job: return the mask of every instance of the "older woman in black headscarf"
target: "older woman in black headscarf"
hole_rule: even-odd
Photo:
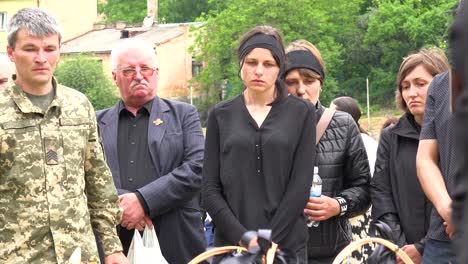
[[[339,111],[334,112],[322,106],[319,100],[320,94],[325,78],[325,66],[318,50],[311,42],[300,40],[290,44],[286,50],[288,60],[285,72],[285,82],[290,94],[298,96],[309,101],[314,104],[319,128],[323,122],[324,131],[321,138],[317,138],[316,159],[314,165],[319,167],[319,174],[323,182],[321,197],[310,197],[304,210],[310,221],[321,221],[318,227],[312,226],[308,228],[309,239],[308,244],[308,263],[331,263],[338,253],[351,242],[351,228],[348,218],[364,213],[370,206],[369,184],[370,180],[369,166],[365,148],[357,126],[353,119],[349,114]]]

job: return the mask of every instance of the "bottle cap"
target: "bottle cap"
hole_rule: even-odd
[[[320,169],[316,166],[314,166],[314,174],[318,174],[319,170]]]

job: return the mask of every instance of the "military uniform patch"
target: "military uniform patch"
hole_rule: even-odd
[[[58,163],[58,156],[57,152],[52,150],[48,150],[46,154],[46,163],[49,165],[57,165]]]
[[[46,154],[45,152],[46,158],[46,164],[49,165],[57,165],[59,159],[57,151],[58,151],[59,147],[59,141],[56,137],[52,136],[48,136],[44,137],[44,142],[45,148]]]

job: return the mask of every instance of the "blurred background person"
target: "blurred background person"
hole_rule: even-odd
[[[205,155],[203,171],[202,205],[212,218],[215,227],[214,236],[214,246],[236,245],[247,231],[267,228],[272,230],[272,240],[279,245],[280,250],[288,251],[293,260],[288,263],[307,263],[306,256],[307,228],[303,209],[307,202],[315,157],[315,116],[313,106],[308,102],[288,95],[280,76],[285,66],[285,55],[281,36],[275,28],[268,26],[258,26],[247,32],[242,39],[238,50],[239,74],[245,88],[242,94],[232,99],[219,103],[211,110],[208,120],[205,147]],[[250,245],[256,245],[255,237]],[[214,262],[220,261],[215,258]]]
[[[319,174],[322,180],[322,195],[318,197],[310,197],[304,211],[310,221],[321,221],[317,227],[312,226],[308,228],[309,237],[307,251],[308,263],[331,263],[338,253],[351,242],[351,228],[348,218],[365,213],[370,205],[369,185],[370,181],[370,174],[366,151],[357,125],[351,116],[347,113],[339,111],[327,110],[319,101],[320,94],[325,78],[325,65],[318,49],[311,43],[305,40],[299,40],[292,43],[287,47],[286,52],[288,61],[285,72],[285,82],[289,93],[309,101],[315,106],[317,120],[328,116],[329,120],[322,137],[317,137],[316,157],[315,166],[319,166]],[[309,174],[313,174],[313,168],[310,164]]]
[[[416,172],[416,159],[428,88],[434,76],[449,69],[448,62],[442,50],[433,48],[431,49],[424,49],[403,59],[397,76],[396,103],[399,108],[405,112],[399,119],[398,123],[383,130],[380,136],[374,175],[371,183],[372,211],[373,220],[381,220],[390,226],[393,231],[396,242],[408,255],[416,263],[421,263],[426,236],[428,231],[432,207],[430,202],[426,197],[418,180]]]
[[[374,170],[377,148],[377,141],[369,135],[367,131],[363,129],[359,122],[361,115],[361,111],[357,100],[348,96],[344,96],[333,99],[330,105],[330,108],[349,113],[358,126],[366,151],[369,163],[370,171],[372,177]],[[371,207],[365,214],[356,216],[350,219],[350,223],[351,225],[353,242],[359,239],[368,237],[371,218]],[[370,243],[352,253],[352,263],[362,263],[366,260],[368,255],[371,254],[373,247]]]
[[[373,175],[377,149],[377,141],[372,137],[369,134],[365,129],[363,129],[359,122],[361,116],[361,112],[358,101],[352,97],[346,96],[341,96],[343,97],[338,97],[332,100],[329,108],[334,109],[341,111],[346,112],[351,115],[353,119],[356,123],[358,127],[364,144],[366,149],[371,175]]]
[[[15,72],[15,67],[8,57],[8,56],[0,54],[0,91],[3,91],[7,86],[8,81],[12,78],[12,76]]]

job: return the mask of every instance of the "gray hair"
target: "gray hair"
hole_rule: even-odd
[[[151,56],[152,62],[154,62],[155,66],[157,65],[157,60],[155,48],[153,44],[141,39],[129,38],[127,39],[123,39],[117,46],[112,49],[111,54],[111,62],[112,70],[116,70],[118,66],[118,61],[121,53],[131,50],[138,50],[142,52]]]
[[[45,37],[56,34],[59,38],[59,42],[61,41],[62,31],[60,26],[54,16],[43,10],[38,8],[23,8],[16,13],[11,19],[7,29],[7,36],[8,44],[13,50],[15,47],[17,34],[20,29],[24,29],[30,36],[37,37]]]

